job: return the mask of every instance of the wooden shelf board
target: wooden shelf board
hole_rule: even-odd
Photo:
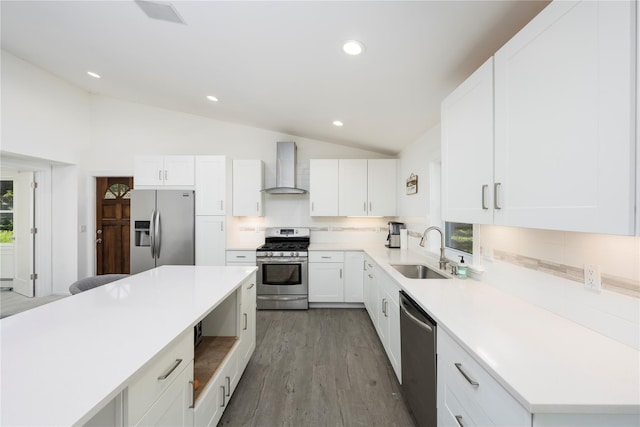
[[[238,337],[234,336],[229,337],[225,336],[202,336],[202,342],[195,348],[194,361],[194,379],[199,380],[199,387],[194,393],[194,398],[196,402],[200,394],[206,387],[208,383],[215,373],[227,355],[238,340]]]

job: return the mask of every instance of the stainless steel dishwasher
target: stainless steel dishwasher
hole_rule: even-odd
[[[415,303],[405,292],[401,291],[400,296],[401,354],[402,370],[402,388],[404,397],[415,420],[417,425],[421,427],[436,427],[437,423],[436,406],[436,322]]]

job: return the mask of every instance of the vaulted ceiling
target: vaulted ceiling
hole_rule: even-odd
[[[1,1],[1,48],[89,92],[202,116],[385,153],[397,153],[439,121],[441,100],[547,5],[547,1],[247,1],[190,1],[156,2],[156,6],[172,6],[184,24],[149,18],[136,1]],[[349,57],[342,50],[343,41],[353,39],[364,42],[365,54]],[[88,70],[100,74],[100,80],[88,75]],[[334,119],[344,122],[342,127],[333,126]],[[219,99],[215,103],[206,98],[209,94]]]

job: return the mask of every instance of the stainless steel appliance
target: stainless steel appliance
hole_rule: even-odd
[[[265,233],[265,244],[257,248],[256,259],[258,268],[257,277],[257,309],[308,309],[308,248],[310,240],[310,230],[306,228],[266,228]]]
[[[389,222],[388,225],[389,227],[387,239],[388,243],[385,245],[390,248],[400,248],[400,230],[406,228],[405,224],[401,222]]]
[[[437,427],[436,400],[436,322],[415,303],[405,292],[401,291],[400,295],[401,355],[402,377],[402,388],[404,397],[415,420],[417,425],[427,427]]]
[[[131,233],[130,272],[134,274],[162,265],[194,265],[195,255],[195,215],[194,191],[188,190],[133,190],[131,196]]]

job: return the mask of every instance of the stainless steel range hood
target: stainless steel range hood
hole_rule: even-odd
[[[277,146],[276,171],[276,186],[271,188],[264,189],[263,191],[270,194],[303,194],[308,191],[296,187],[296,172],[297,150],[295,142],[289,141],[278,141]]]

